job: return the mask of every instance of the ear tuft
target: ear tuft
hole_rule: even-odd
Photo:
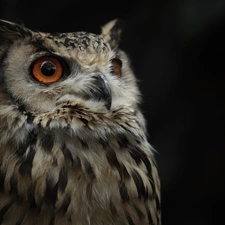
[[[116,19],[109,22],[108,23],[101,27],[102,31],[101,35],[110,45],[112,49],[114,49],[118,48],[120,42],[122,29],[121,26],[121,20]]]
[[[0,20],[0,37],[6,38],[12,41],[17,39],[22,38],[29,36],[32,36],[32,32],[28,29],[24,27],[21,25],[11,22],[4,20]]]

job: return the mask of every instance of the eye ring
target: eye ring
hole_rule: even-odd
[[[35,61],[32,68],[32,74],[34,78],[42,83],[52,83],[57,81],[62,77],[63,73],[63,68],[61,62],[56,58],[52,56],[43,56]]]

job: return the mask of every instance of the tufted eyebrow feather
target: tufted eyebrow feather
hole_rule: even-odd
[[[101,35],[110,45],[112,49],[117,49],[119,45],[121,37],[122,29],[122,21],[118,19],[114,19],[116,20],[113,20],[101,27],[102,31]]]
[[[4,37],[12,41],[18,39],[18,38],[22,38],[30,36],[31,38],[32,34],[32,31],[28,29],[21,25],[11,22],[4,20],[0,20],[0,36]]]

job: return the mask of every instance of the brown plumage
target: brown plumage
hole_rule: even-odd
[[[154,158],[154,152],[146,137],[145,121],[139,107],[141,97],[135,78],[129,64],[128,56],[118,48],[121,30],[118,25],[118,21],[114,20],[102,27],[102,34],[97,35],[84,32],[52,34],[32,31],[20,25],[6,21],[0,19],[0,224],[9,225],[128,225],[160,225],[160,184]]]

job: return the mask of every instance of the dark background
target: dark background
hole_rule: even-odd
[[[143,94],[142,108],[148,122],[149,140],[158,152],[156,156],[162,185],[162,219],[163,225],[212,225],[224,223],[223,219],[225,190],[224,180],[225,160],[225,106],[225,56],[225,0],[181,0],[129,1],[123,6],[124,2],[115,0],[102,2],[97,1],[65,0],[60,1],[48,0],[43,1],[5,0],[0,0],[0,18],[24,24],[29,28],[42,31],[53,32],[79,31],[84,30],[99,34],[101,26],[110,20],[116,18],[122,19],[124,23],[124,30],[120,47],[129,54],[135,73],[140,81],[139,85]]]

